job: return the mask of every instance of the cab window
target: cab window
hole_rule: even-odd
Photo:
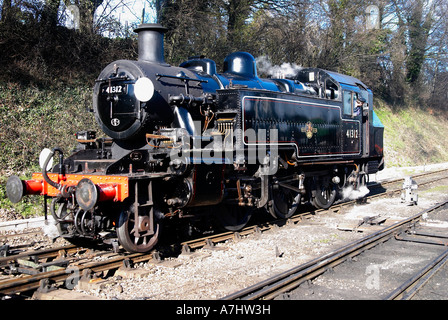
[[[349,91],[343,91],[343,114],[346,115],[350,116],[352,115],[353,97],[353,92]]]
[[[326,79],[325,82],[325,94],[326,98],[334,100],[340,100],[340,96],[338,86],[330,79]]]

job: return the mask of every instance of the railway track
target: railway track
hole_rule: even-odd
[[[128,261],[132,263],[144,262],[152,260],[157,253],[153,252],[146,254],[127,254],[113,255],[108,252],[104,252],[90,253],[90,256],[111,255],[102,261],[92,261],[91,258],[66,258],[78,254],[85,249],[72,246],[70,247],[56,248],[19,254],[13,256],[0,258],[0,267],[10,265],[14,262],[30,260],[33,261],[43,261],[39,264],[47,267],[56,266],[55,270],[50,270],[42,269],[34,274],[29,274],[26,276],[0,281],[0,296],[19,294],[23,294],[28,295],[39,288],[44,288],[50,284],[62,285],[69,279],[76,282],[80,280],[83,275],[93,274],[117,269],[123,266],[123,261]],[[203,238],[186,241],[182,243],[183,250],[186,251],[196,250],[205,246],[213,246],[217,243],[242,237],[255,233],[260,233],[280,225],[289,224],[296,224],[309,215],[314,215],[322,213],[328,210],[312,210],[313,211],[303,212],[287,220],[279,220],[248,227],[237,233],[233,232],[229,232],[208,236]],[[351,201],[340,203],[328,209],[336,212],[346,206],[354,205],[358,200]],[[421,178],[441,174],[448,170],[439,170],[441,171],[427,173],[416,176],[413,178]],[[394,184],[400,183],[403,179],[396,179],[377,185],[380,187],[390,186]],[[383,196],[388,196],[401,191],[401,187],[380,193]],[[419,182],[420,185],[433,182],[447,177],[446,176],[435,179]],[[376,198],[381,195],[370,195],[367,199],[372,198]],[[319,271],[313,271],[311,277]],[[31,271],[35,266],[28,267]],[[73,271],[75,266],[76,272],[76,276]],[[77,278],[73,279],[75,275]]]
[[[234,293],[223,298],[223,300],[233,300],[237,299],[248,300],[262,299],[269,300],[273,299],[284,293],[292,290],[305,282],[315,278],[330,269],[391,238],[396,234],[408,229],[421,219],[423,215],[425,215],[437,210],[447,204],[448,200],[401,221],[396,223],[379,231],[375,232],[336,250],[303,264],[249,287]]]
[[[406,281],[400,286],[386,297],[385,300],[409,300],[413,298],[423,287],[439,270],[445,266],[448,259],[448,249],[431,261],[422,269],[413,276]]]
[[[125,260],[135,263],[151,260],[153,258],[152,254],[130,254],[126,255],[120,255],[106,259],[102,261],[86,261],[82,263],[72,264],[64,268],[60,268],[55,270],[40,272],[36,274],[23,277],[0,281],[0,295],[7,296],[20,293],[27,294],[41,288],[46,291],[49,288],[42,288],[42,285],[55,284],[62,284],[68,280],[72,283],[78,283],[83,275],[89,274],[93,274],[120,268]],[[85,270],[89,270],[89,272],[85,272]],[[70,287],[73,289],[74,285]]]

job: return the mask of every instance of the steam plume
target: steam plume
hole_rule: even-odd
[[[359,189],[355,190],[351,187],[344,188],[342,191],[342,196],[343,200],[353,200],[361,198],[368,194],[371,191],[365,186],[361,186]]]
[[[297,73],[302,67],[296,64],[286,63],[281,64],[280,66],[276,65],[272,65],[272,64],[267,56],[261,56],[256,58],[257,69],[259,74],[264,74],[271,77],[276,78],[289,78],[294,77]]]

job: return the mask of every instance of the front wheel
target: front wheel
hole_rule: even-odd
[[[158,242],[161,225],[157,220],[154,213],[155,208],[152,206],[147,210],[141,210],[144,212],[138,212],[136,215],[134,206],[131,206],[131,208],[123,209],[119,215],[117,232],[118,240],[125,250],[132,252],[141,252],[141,253],[150,251]]]

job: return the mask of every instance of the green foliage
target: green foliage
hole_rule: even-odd
[[[42,89],[9,82],[5,84],[0,84],[0,147],[2,151],[0,155],[0,208],[20,213],[24,216],[34,216],[42,213],[43,198],[34,196],[25,197],[17,204],[12,204],[6,197],[5,185],[8,175],[17,174],[23,179],[30,179],[32,172],[41,172],[38,162],[40,151],[46,147],[51,149],[57,146],[61,148],[66,155],[70,155],[76,144],[75,133],[82,130],[92,129],[101,134],[92,113],[87,112],[87,108],[91,108],[92,88],[88,86],[65,86]]]
[[[125,39],[109,39],[97,34],[85,34],[59,26],[49,30],[46,26],[36,22],[31,22],[24,24],[17,22],[9,24],[0,22],[0,79],[0,83],[16,82],[39,87],[51,87],[63,85],[70,85],[85,84],[93,86],[93,82],[105,65],[117,59],[134,59],[137,55],[137,44],[134,37]]]
[[[385,127],[384,136],[384,145],[386,166],[412,166],[443,162],[448,162],[448,140],[444,138],[448,135],[448,119],[435,114],[431,111],[413,106],[403,107],[398,110],[391,107],[382,101],[377,101],[375,111]]]
[[[0,208],[9,212],[10,212],[16,216],[31,217],[41,215],[43,210],[43,201],[42,197],[24,197],[20,202],[16,204],[12,204],[7,198],[6,193],[6,186],[7,177],[2,174],[0,177]],[[19,176],[23,179],[30,179],[30,174]]]
[[[10,82],[5,84],[0,84],[0,146],[2,150],[0,154],[0,172],[13,171],[21,171],[31,168],[36,168],[40,151],[46,147],[51,149],[57,146],[62,148],[65,152],[69,153],[75,145],[74,135],[77,131],[89,129],[98,129],[93,115],[85,111],[91,104],[92,89],[88,86],[70,87],[60,87],[45,89],[41,89]]]

